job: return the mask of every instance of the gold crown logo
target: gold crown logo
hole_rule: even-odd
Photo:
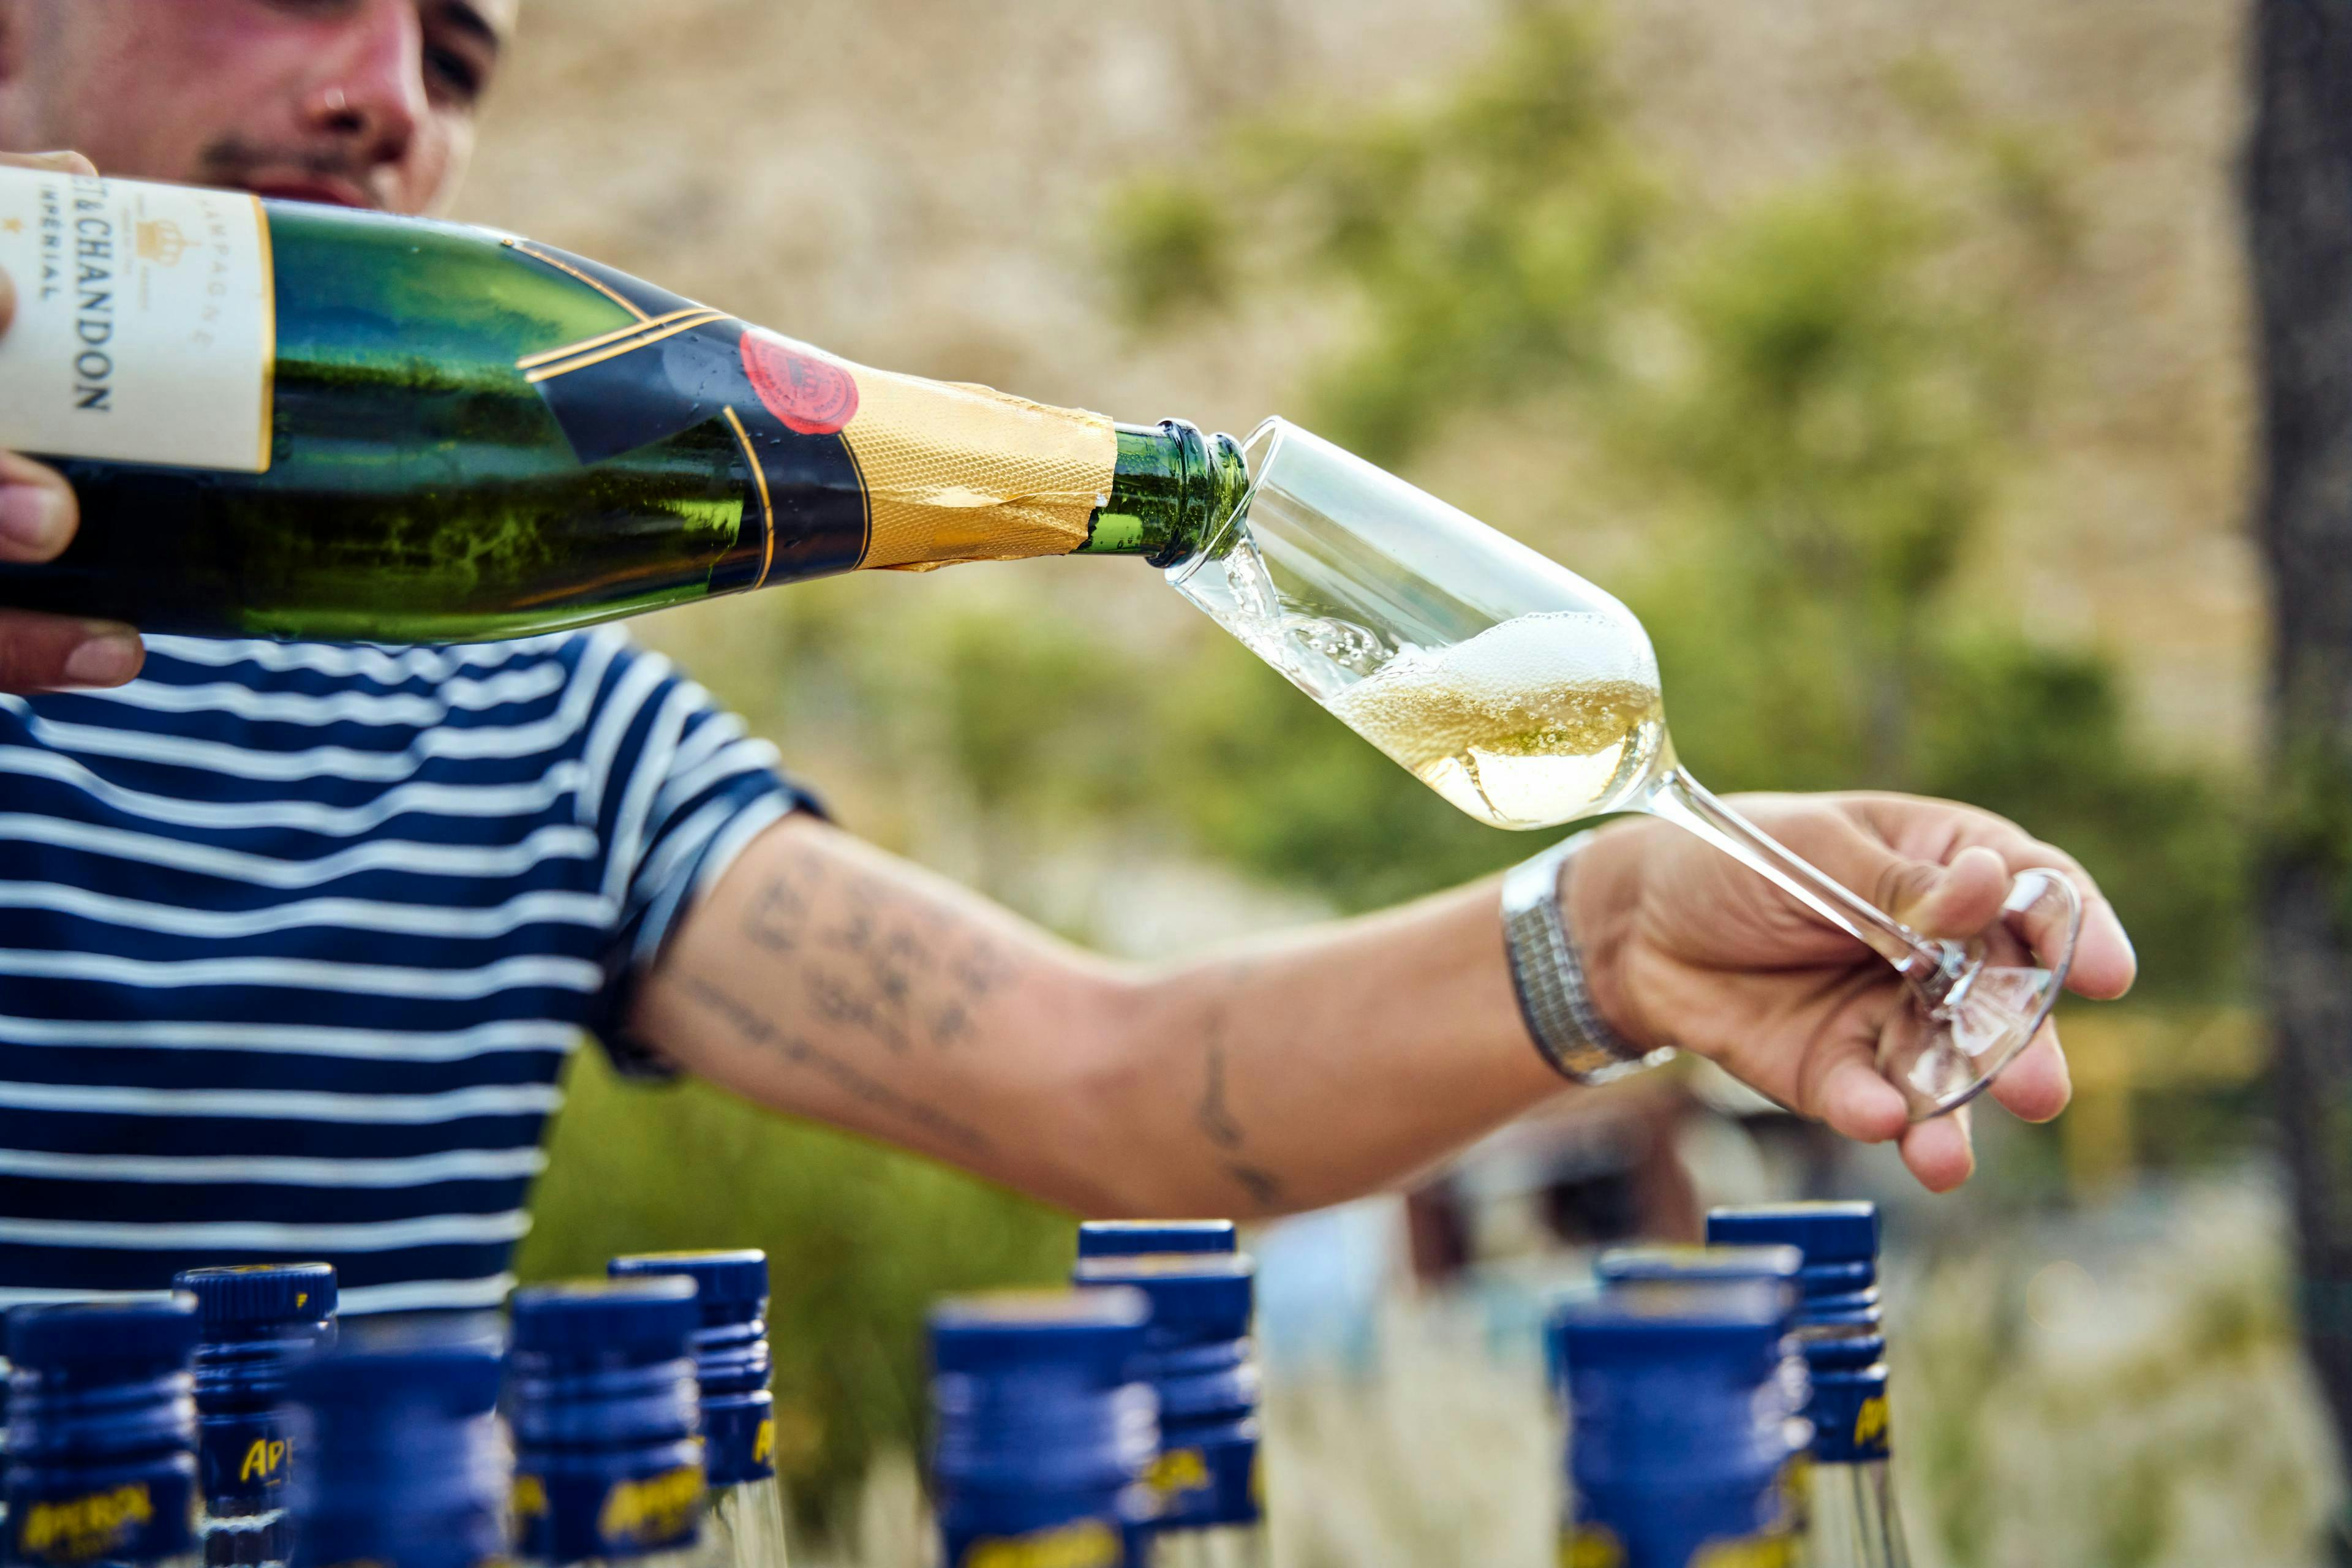
[[[166,267],[175,266],[193,243],[173,221],[166,219],[140,222],[135,226],[135,250],[138,258]]]

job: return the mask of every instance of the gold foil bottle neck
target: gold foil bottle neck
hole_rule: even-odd
[[[931,381],[840,362],[857,383],[857,412],[841,433],[861,470],[872,523],[864,567],[921,570],[961,562],[1013,560],[1071,552],[1086,542],[1091,518],[1111,489],[1117,460],[1117,436],[1107,416],[1043,405],[973,384]]]

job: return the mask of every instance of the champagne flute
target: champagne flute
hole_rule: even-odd
[[[1610,813],[1642,811],[1674,822],[1722,849],[1885,960],[1906,982],[1906,1001],[1883,1026],[1876,1062],[1917,1121],[1972,1100],[2032,1038],[2061,994],[2083,917],[2079,894],[2062,874],[2036,868],[2016,875],[1997,919],[1964,943],[1928,938],[1905,925],[1789,850],[1698,784],[1677,760],[1665,723],[1656,660],[1645,630],[1622,603],[1573,573],[1388,473],[1281,419],[1267,420],[1244,445],[1251,488],[1234,517],[1166,575],[1173,587],[1332,713],[1466,814],[1498,827],[1538,830]]]

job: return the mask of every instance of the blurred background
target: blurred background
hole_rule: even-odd
[[[1706,1204],[1790,1195],[1876,1196],[1887,1205],[1899,1468],[1917,1554],[1949,1566],[2311,1563],[2343,1488],[2326,1405],[2296,1333],[2293,1230],[2250,963],[2263,721],[2264,591],[2251,532],[2255,381],[2235,170],[2250,92],[2241,8],[2216,1],[1628,0],[1191,0],[1149,8],[1066,1],[561,1],[527,11],[459,215],[580,250],[859,361],[1148,420],[1176,415],[1237,434],[1280,411],[1399,471],[1619,592],[1656,638],[1681,750],[1717,790],[1879,785],[1975,800],[2073,849],[2100,877],[2137,938],[2145,978],[2130,1004],[2064,1014],[2077,1100],[2051,1128],[1979,1115],[1980,1175],[1957,1197],[1917,1195],[1887,1152],[1845,1149],[1697,1069],[1654,1075],[1503,1132],[1412,1193],[1260,1228],[1275,1529],[1285,1568],[1549,1562],[1554,1480],[1533,1331],[1543,1300],[1611,1240],[1691,1234]],[[1050,563],[831,581],[654,619],[642,631],[770,736],[845,825],[1108,951],[1163,955],[1429,891],[1513,862],[1535,845],[1470,823],[1308,704],[1132,562]],[[583,1052],[522,1258],[529,1277],[592,1273],[626,1248],[758,1244],[773,1258],[780,1448],[809,1563],[919,1564],[920,1313],[936,1292],[1065,1276],[1070,1218],[859,1141],[762,1116],[712,1090],[625,1087]]]

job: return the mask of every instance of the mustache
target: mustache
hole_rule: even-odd
[[[209,144],[200,153],[196,166],[204,183],[234,186],[264,171],[275,173],[291,172],[316,178],[340,180],[373,195],[376,189],[370,164],[335,148],[316,146],[271,146],[228,135]]]

